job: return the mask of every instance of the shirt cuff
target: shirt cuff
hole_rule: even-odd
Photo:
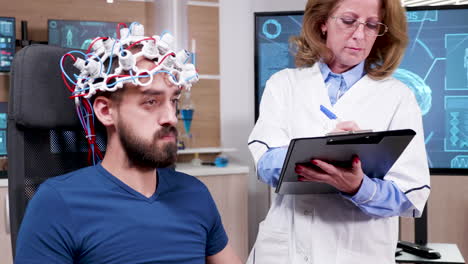
[[[257,166],[257,173],[259,178],[262,182],[266,183],[272,187],[276,187],[278,183],[281,172],[282,166],[284,162],[287,153],[288,147],[279,147],[277,148],[272,148],[267,151],[260,159]]]
[[[350,200],[356,204],[364,204],[372,200],[374,197],[377,191],[377,184],[371,179],[366,175],[364,175],[362,183],[360,188],[357,193],[353,196],[343,194],[341,195]]]

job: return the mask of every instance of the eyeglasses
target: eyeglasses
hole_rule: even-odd
[[[342,30],[347,32],[351,32],[356,30],[360,24],[364,24],[364,32],[369,36],[381,36],[385,34],[388,30],[388,26],[384,24],[379,22],[361,22],[354,18],[348,17],[329,17],[335,20],[338,27]]]

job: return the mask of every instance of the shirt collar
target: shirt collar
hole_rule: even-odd
[[[364,61],[363,61],[357,65],[349,70],[341,74],[339,74],[333,73],[327,64],[322,62],[319,62],[319,67],[324,80],[325,81],[332,76],[335,77],[339,77],[340,75],[344,78],[346,85],[348,88],[352,86],[365,75],[364,68]]]

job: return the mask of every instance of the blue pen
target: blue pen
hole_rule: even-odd
[[[339,121],[338,117],[332,112],[324,106],[322,105],[320,105],[320,109],[330,120],[334,120]]]

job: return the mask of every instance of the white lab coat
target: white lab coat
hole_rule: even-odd
[[[372,80],[366,75],[353,86],[332,106],[319,68],[317,64],[309,68],[297,69],[285,69],[273,75],[267,83],[262,99],[259,118],[249,138],[249,146],[256,163],[269,148],[287,146],[292,138],[322,136],[336,125],[319,110],[321,103],[343,120],[353,120],[363,129],[371,129],[377,131],[412,128],[417,134],[384,179],[395,183],[407,196],[414,206],[402,214],[409,217],[420,216],[430,192],[429,177],[420,109],[412,92],[401,82],[391,77],[378,81]],[[394,254],[398,237],[398,217],[385,218],[368,216],[355,205],[338,194],[322,194],[318,195],[277,195],[265,220],[260,224],[258,236],[247,263],[266,264],[312,263],[317,264],[381,264],[395,263]]]

